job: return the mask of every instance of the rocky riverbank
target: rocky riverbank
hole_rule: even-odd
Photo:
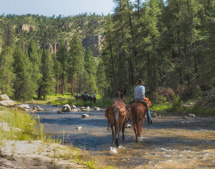
[[[70,149],[65,146],[57,144],[48,144],[41,141],[34,141],[30,142],[26,141],[8,141],[9,140],[6,141],[0,145],[0,168],[3,169],[8,169],[12,168],[21,169],[38,169],[38,168],[42,169],[59,168],[59,169],[64,168],[87,168],[86,165],[77,162],[77,160],[79,152],[75,150]]]

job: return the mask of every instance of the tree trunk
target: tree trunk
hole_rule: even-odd
[[[59,91],[59,77],[57,75],[56,82],[56,88],[55,95],[57,95]]]
[[[71,88],[71,95],[74,96],[74,83],[75,79],[74,75],[72,75],[72,79]]]

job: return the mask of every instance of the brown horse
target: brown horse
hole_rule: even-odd
[[[119,98],[114,101],[111,105],[110,107],[105,110],[105,118],[106,116],[109,124],[110,122],[112,133],[112,144],[114,144],[114,137],[115,139],[115,143],[118,148],[119,144],[118,141],[119,137],[119,133],[122,129],[122,139],[124,139],[125,121],[129,114],[129,109],[127,105],[126,105],[124,100],[124,96],[126,92],[127,91],[123,92],[125,93],[119,92],[118,93]],[[114,136],[115,134],[115,138]]]
[[[140,137],[142,130],[142,124],[144,119],[147,114],[149,106],[151,106],[151,99],[145,98],[144,98],[144,102],[132,102],[130,103],[131,111],[131,118],[135,134],[136,138],[136,144],[138,141],[138,137]]]

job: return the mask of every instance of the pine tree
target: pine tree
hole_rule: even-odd
[[[88,48],[85,55],[85,65],[86,77],[87,75],[86,79],[85,88],[88,93],[95,93],[97,91],[96,80],[96,64],[95,59],[91,50],[89,49],[91,48]]]
[[[59,84],[60,93],[63,94],[64,94],[65,88],[66,79],[67,77],[66,78],[67,66],[68,66],[67,63],[68,58],[67,53],[66,44],[65,46],[65,41],[62,39],[60,43],[60,46],[58,51],[56,55],[57,60],[56,60],[57,62],[59,71],[58,71],[56,79],[58,80],[56,81],[60,81]]]
[[[159,80],[159,66],[163,63],[160,63],[161,59],[159,51],[160,37],[160,29],[159,24],[161,15],[160,2],[159,0],[151,0],[144,3],[143,7],[143,11],[142,15],[140,19],[141,24],[139,25],[140,27],[139,35],[140,39],[139,52],[139,61],[137,65],[138,67],[138,71],[140,74],[140,78],[143,78],[148,85],[149,85],[151,90],[155,90],[155,88]]]
[[[14,60],[13,57],[13,53],[12,49],[9,46],[4,48],[0,56],[0,91],[3,93],[7,94],[8,96],[12,96],[13,94],[13,82],[15,78],[15,74],[13,72],[13,64]]]
[[[39,84],[40,84],[38,92],[38,97],[40,100],[43,96],[43,99],[45,99],[47,95],[52,93],[54,91],[54,87],[53,70],[53,64],[52,59],[50,53],[48,49],[43,49],[42,58],[42,65],[41,69],[42,77]]]
[[[28,47],[28,54],[31,66],[31,74],[32,80],[34,85],[32,86],[35,92],[36,93],[38,89],[38,84],[39,80],[41,77],[42,76],[40,72],[40,65],[41,63],[40,58],[37,52],[37,48],[36,44],[34,40],[31,40]]]
[[[205,86],[211,87],[211,86],[215,87],[215,65],[214,67],[215,61],[215,57],[214,53],[215,47],[215,20],[214,22],[215,14],[215,1],[209,0],[208,1],[204,0],[199,0],[200,2],[198,3],[203,4],[201,19],[201,34],[197,37],[202,41],[200,41],[201,46],[198,46],[197,54],[201,53],[202,55],[198,58],[199,63],[198,65],[200,77],[200,86],[204,87],[205,89]]]
[[[115,49],[115,59],[121,61],[121,67],[117,66],[116,69],[117,78],[116,81],[117,90],[125,90],[122,88],[127,88],[134,83],[134,78],[133,57],[134,53],[133,52],[134,49],[132,45],[134,43],[133,40],[134,40],[133,35],[134,37],[133,28],[132,24],[133,25],[131,16],[132,14],[132,8],[130,4],[130,0],[115,0],[116,6],[115,10],[115,14],[113,15],[114,29],[115,29],[114,34],[117,46]]]
[[[97,84],[97,85],[99,92],[105,94],[105,90],[107,89],[109,84],[107,82],[105,72],[105,67],[103,61],[101,60],[98,65],[96,74]]]
[[[103,62],[105,67],[105,72],[108,84],[109,83],[110,88],[111,92],[115,92],[116,88],[116,70],[115,66],[116,62],[114,58],[115,58],[115,47],[117,47],[117,45],[114,40],[115,40],[113,34],[114,36],[114,31],[113,27],[114,27],[111,16],[109,14],[107,20],[104,33],[105,37],[105,41],[103,42],[102,57]]]
[[[33,98],[34,90],[34,88],[32,88],[33,84],[33,82],[30,73],[30,66],[28,56],[26,56],[22,49],[22,44],[24,43],[20,40],[15,50],[14,55],[14,61],[15,59],[14,66],[14,71],[16,75],[16,78],[14,84],[15,94],[15,98],[19,100],[29,100]]]
[[[15,33],[14,29],[10,23],[9,22],[5,25],[3,37],[4,41],[4,45],[6,46],[10,46],[13,50],[15,39]]]
[[[83,49],[84,49],[80,40],[77,34],[75,35],[74,35],[72,40],[70,44],[70,48],[68,58],[68,69],[69,79],[68,79],[71,84],[71,94],[74,95],[74,90],[75,78],[77,75],[81,70],[84,66],[84,54]]]
[[[2,33],[3,35],[1,28],[0,29],[0,54],[3,46],[3,38]]]

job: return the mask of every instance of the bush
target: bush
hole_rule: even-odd
[[[155,92],[154,95],[155,102],[161,104],[167,104],[167,102],[172,102],[175,96],[175,93],[173,89],[166,87],[157,87]]]
[[[182,111],[183,109],[182,102],[179,95],[176,95],[174,98],[173,102],[172,103],[172,107],[171,111]]]
[[[202,92],[199,86],[195,85],[187,86],[187,87],[183,85],[178,85],[177,90],[177,94],[179,94],[179,96],[180,96],[182,100],[197,99],[201,98],[202,96]]]

